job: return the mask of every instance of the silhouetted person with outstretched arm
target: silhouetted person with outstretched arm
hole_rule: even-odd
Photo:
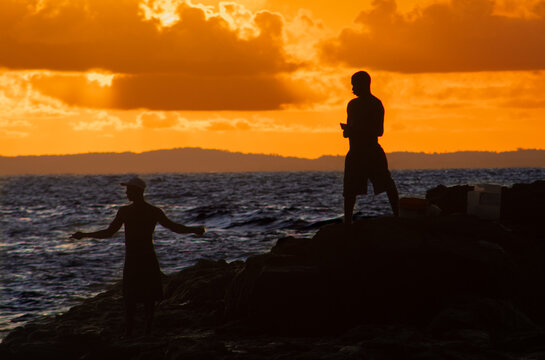
[[[146,326],[146,335],[151,333],[156,301],[160,301],[163,295],[161,283],[161,274],[159,265],[153,245],[153,234],[156,224],[158,223],[174,232],[182,234],[191,233],[201,235],[205,233],[205,228],[201,226],[197,227],[189,227],[174,222],[167,218],[162,210],[146,202],[144,198],[145,182],[141,179],[136,177],[121,185],[126,186],[126,195],[131,204],[124,206],[119,209],[115,218],[107,229],[89,233],[79,232],[73,233],[72,238],[79,239],[87,237],[103,239],[112,237],[124,224],[125,230],[125,261],[123,273],[123,295],[126,311],[126,336],[132,336],[136,303],[144,303]]]
[[[371,78],[367,72],[359,71],[354,74],[351,79],[353,93],[357,96],[348,103],[347,110],[347,124],[340,123],[344,136],[349,138],[350,149],[345,158],[344,185],[343,195],[344,199],[344,220],[346,224],[352,224],[353,212],[357,194],[367,194],[367,186],[368,180],[372,181],[375,195],[386,191],[395,217],[399,215],[399,201],[397,188],[388,168],[386,156],[378,141],[378,137],[383,136],[384,109],[382,102],[371,93],[370,88]]]

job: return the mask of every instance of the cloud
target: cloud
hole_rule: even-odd
[[[318,54],[317,51],[317,45],[324,37],[332,35],[320,19],[315,19],[313,14],[309,10],[299,9],[296,15],[291,19],[285,23],[285,31],[287,39],[285,47],[287,52],[297,58],[305,61],[309,64],[315,63]]]
[[[394,0],[374,0],[372,10],[360,12],[356,20],[357,28],[346,28],[336,37],[322,42],[320,46],[322,60],[330,63],[407,73],[524,70],[545,69],[545,52],[542,47],[545,41],[545,1],[538,1],[529,9],[531,16],[518,17],[495,13],[495,0],[452,0],[446,3],[436,3],[404,15],[398,11]]]
[[[152,112],[149,111],[141,113],[137,116],[137,122],[142,124],[143,127],[152,129],[163,128],[170,128],[177,125],[178,121],[176,116],[163,112]]]
[[[432,113],[438,118],[445,114],[457,113],[461,116],[472,117],[476,111],[504,112],[510,109],[522,109],[527,108],[537,110],[541,108],[545,109],[542,95],[545,91],[545,71],[489,72],[447,73],[441,75],[425,73],[417,74],[398,74],[382,71],[375,71],[373,75],[372,90],[384,103],[386,110],[386,120],[396,111],[398,116],[420,118],[424,118],[423,112]],[[487,119],[494,121],[497,115],[485,115],[480,121]]]
[[[184,74],[148,74],[118,75],[112,78],[110,86],[106,86],[80,73],[42,73],[36,72],[29,80],[33,88],[68,105],[100,109],[119,109],[180,110],[262,110],[279,109],[289,105],[305,104],[321,97],[315,93],[305,79],[298,79],[283,75],[265,75],[221,77]]]
[[[211,122],[207,129],[211,131],[228,131],[241,130],[243,131],[252,129],[252,126],[245,120],[227,121],[217,120]]]
[[[120,117],[110,114],[106,111],[91,111],[86,111],[95,119],[76,122],[71,124],[74,131],[88,131],[99,132],[104,130],[108,128],[111,128],[118,131],[122,131],[132,129],[138,129],[142,127],[142,121],[138,118],[134,122],[123,121]]]
[[[67,109],[65,105],[60,101],[44,95],[29,85],[28,80],[33,74],[25,74],[18,72],[0,71],[0,105],[1,113],[0,117],[14,122],[21,125],[21,119],[38,118],[36,119],[47,118],[55,118],[73,115],[75,113]]]
[[[29,136],[28,130],[31,126],[28,121],[18,120],[9,120],[0,118],[0,137],[13,138],[24,138]],[[21,129],[27,130],[22,132]]]
[[[293,104],[305,102],[310,95],[302,93],[299,89],[305,86],[304,82],[299,82],[279,76],[263,75],[228,77],[198,76],[181,74],[177,75],[167,75],[144,75],[120,77],[114,81],[112,88],[114,94],[113,107],[124,109],[138,108],[140,107],[157,110],[260,110],[277,109],[286,104]]]
[[[50,1],[46,0],[36,1],[1,0],[0,5],[0,66],[16,70],[33,70],[31,81],[33,87],[48,97],[58,99],[71,106],[105,109],[196,110],[270,110],[312,102],[317,96],[304,81],[292,80],[291,75],[304,66],[285,50],[285,24],[282,15],[265,10],[252,12],[234,3],[223,3],[217,10],[180,0],[108,0]]]
[[[437,76],[433,74],[403,75],[390,76],[387,90],[389,102],[394,104],[398,107],[409,107],[435,109],[441,111],[462,111],[467,113],[475,109],[487,109],[526,108],[540,108],[544,103],[542,95],[545,91],[545,71],[523,71],[521,72],[489,72],[453,73],[441,75],[441,81],[437,81]]]
[[[295,70],[299,66],[288,59],[283,49],[283,20],[281,16],[267,11],[260,11],[250,16],[238,8],[224,6],[221,13],[207,13],[204,9],[181,2],[175,11],[180,20],[167,27],[161,27],[160,22],[153,17],[147,20],[140,6],[141,2],[137,0],[119,0],[114,2],[103,0],[73,1],[41,1],[42,8],[34,8],[18,0],[3,0],[0,4],[0,34],[3,46],[0,50],[0,65],[14,69],[43,69],[65,71],[86,71],[94,69],[101,69],[116,73],[134,74],[139,73],[185,73],[224,76],[287,72]],[[243,30],[250,25],[256,29],[256,35],[244,39],[239,33],[239,28]],[[246,26],[236,24],[237,14],[244,17]]]

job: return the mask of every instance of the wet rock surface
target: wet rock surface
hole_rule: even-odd
[[[280,238],[270,252],[235,262],[200,260],[195,265],[175,274],[164,277],[165,298],[158,307],[153,336],[143,336],[143,310],[138,313],[135,338],[124,338],[123,311],[120,283],[62,314],[29,323],[12,331],[0,345],[0,359],[398,359],[545,359],[545,287],[545,244],[540,232],[524,230],[524,226],[508,227],[500,223],[459,214],[409,219],[385,217],[359,220],[349,228],[340,223],[323,226],[312,239]]]

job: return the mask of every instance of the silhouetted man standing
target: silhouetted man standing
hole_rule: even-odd
[[[375,194],[387,192],[394,215],[398,217],[399,209],[398,191],[389,171],[386,156],[378,141],[378,137],[383,135],[384,108],[380,100],[371,94],[370,89],[371,78],[367,72],[359,71],[354,74],[351,79],[353,93],[358,97],[348,102],[347,111],[347,123],[341,125],[343,136],[349,138],[350,149],[345,158],[344,187],[344,220],[346,224],[352,224],[353,211],[357,194],[367,194],[367,186],[368,180],[372,181]]]
[[[182,234],[191,233],[202,235],[205,231],[204,227],[189,227],[174,222],[167,218],[162,210],[146,202],[144,198],[145,182],[139,178],[135,177],[120,185],[126,186],[126,195],[131,204],[121,207],[113,221],[107,229],[89,233],[77,232],[71,236],[76,239],[87,237],[103,239],[112,237],[124,224],[125,228],[125,261],[123,273],[123,294],[126,310],[126,335],[132,336],[135,309],[137,303],[144,303],[146,324],[146,335],[151,333],[156,301],[161,300],[163,295],[161,283],[161,274],[159,264],[153,247],[153,234],[156,224],[158,223],[174,232]]]

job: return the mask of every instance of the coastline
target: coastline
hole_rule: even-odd
[[[180,272],[163,277],[165,298],[158,308],[154,333],[151,337],[143,337],[142,319],[137,319],[135,339],[123,338],[123,308],[120,283],[72,308],[65,313],[40,319],[12,330],[0,345],[0,358],[5,359],[166,359],[189,358],[226,359],[286,359],[295,358],[353,359],[371,357],[378,359],[405,358],[427,358],[504,359],[545,356],[545,309],[541,308],[545,299],[543,259],[545,255],[543,229],[539,221],[543,214],[544,181],[529,185],[514,185],[509,212],[499,221],[483,220],[457,212],[451,195],[463,193],[459,187],[449,188],[443,202],[436,200],[443,210],[443,215],[408,218],[381,217],[362,219],[349,228],[341,224],[324,225],[312,238],[281,237],[269,252],[233,262],[202,260]],[[526,191],[533,184],[539,191],[533,193]]]
[[[154,336],[123,339],[121,291],[119,284],[60,315],[39,320],[13,330],[0,345],[2,359],[40,358],[44,359],[155,358],[268,359],[298,356],[346,359],[356,358],[372,350],[380,360],[404,355],[433,357],[442,353],[469,358],[495,358],[539,352],[545,354],[543,323],[545,313],[527,302],[545,300],[545,292],[539,288],[535,278],[532,286],[521,286],[520,280],[529,276],[518,269],[517,279],[512,278],[516,266],[536,257],[537,239],[502,229],[499,225],[464,216],[448,216],[421,220],[385,218],[365,219],[354,223],[355,232],[347,233],[342,224],[324,226],[313,239],[284,238],[279,240],[270,252],[248,258],[246,262],[231,262],[201,260],[191,267],[164,278],[165,298],[158,310]],[[468,231],[476,236],[467,237]]]

